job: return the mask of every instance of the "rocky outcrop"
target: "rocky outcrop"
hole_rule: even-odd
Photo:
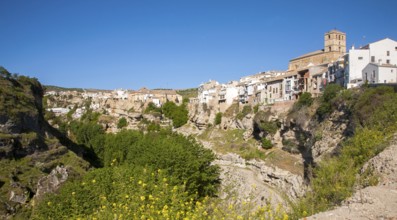
[[[343,110],[341,111],[335,111],[326,119],[312,128],[308,128],[311,130],[311,138],[312,140],[307,143],[314,143],[310,146],[306,146],[307,148],[311,148],[312,155],[314,162],[318,162],[326,155],[332,154],[340,145],[343,141],[353,133],[351,126],[350,114]]]
[[[223,155],[219,155],[215,163],[221,166],[232,166],[252,170],[256,174],[258,179],[264,183],[286,194],[292,200],[302,196],[305,192],[306,188],[303,177],[298,175],[293,174],[290,172],[276,167],[270,166],[261,161],[253,160],[246,160],[235,154],[230,153]]]
[[[38,181],[37,185],[37,189],[36,193],[34,197],[35,200],[40,200],[47,193],[52,193],[57,191],[62,184],[63,183],[68,179],[69,174],[67,168],[62,166],[58,166],[52,170],[49,175],[42,178]]]

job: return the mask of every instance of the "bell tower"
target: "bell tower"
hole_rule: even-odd
[[[328,53],[329,52],[335,52],[342,53],[340,54],[346,53],[346,34],[342,32],[335,29],[325,33],[324,38],[324,52]]]

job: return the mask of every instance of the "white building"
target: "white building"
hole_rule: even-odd
[[[370,63],[363,69],[362,74],[362,78],[364,82],[367,82],[371,84],[374,83],[396,83],[397,81],[397,65],[385,64]]]
[[[298,92],[298,87],[297,74],[288,74],[290,75],[286,75],[283,81],[284,93],[284,100],[292,100],[296,99],[296,95]]]
[[[230,105],[234,102],[233,101],[237,99],[238,95],[238,87],[237,89],[238,82],[236,81],[232,81],[226,84],[222,84],[218,96],[219,94],[219,103],[227,103],[225,104]]]
[[[114,90],[114,98],[121,100],[127,100],[128,98],[128,91],[126,90],[120,89],[116,89],[118,90]]]
[[[208,104],[216,98],[217,90],[219,86],[219,84],[218,82],[214,80],[210,80],[209,82],[201,84],[199,88],[198,89],[198,98],[200,103],[204,103]]]
[[[362,80],[363,70],[369,63],[384,64],[390,64],[397,65],[397,42],[389,38],[385,38],[385,39],[371,43],[361,48],[357,49],[352,48],[349,52],[345,59],[345,78],[345,84],[348,88],[353,87],[360,83]]]
[[[284,96],[283,86],[284,76],[277,76],[279,77],[274,77],[273,79],[268,81],[267,84],[266,101],[269,105],[270,104],[277,102],[283,101],[284,99],[283,94]]]

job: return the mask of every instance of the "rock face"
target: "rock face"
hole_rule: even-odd
[[[303,195],[306,189],[303,177],[298,175],[293,174],[288,171],[275,167],[267,165],[263,162],[255,160],[246,160],[235,154],[229,153],[224,155],[219,155],[215,163],[221,166],[222,168],[227,167],[226,171],[231,169],[229,167],[235,167],[247,170],[251,170],[255,175],[258,181],[260,181],[281,192],[285,193],[289,198],[293,200]],[[264,195],[259,196],[263,197]]]
[[[311,128],[312,132],[312,139],[314,143],[311,147],[312,155],[314,162],[318,162],[326,155],[332,154],[340,145],[346,138],[352,134],[352,130],[350,126],[351,121],[348,114],[344,111],[334,111],[329,117],[318,125]]]
[[[39,200],[47,193],[52,193],[59,189],[62,183],[63,183],[67,180],[69,175],[68,172],[67,168],[59,166],[57,166],[57,167],[53,169],[49,175],[42,178],[38,181],[37,186],[37,190],[34,199]]]
[[[375,173],[379,175],[379,182],[377,186],[372,186],[359,190],[350,198],[343,202],[342,206],[330,211],[317,214],[306,219],[384,219],[397,219],[397,144],[394,143],[378,155],[365,164],[363,171],[367,169],[372,169]]]

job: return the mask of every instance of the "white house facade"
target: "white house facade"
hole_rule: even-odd
[[[385,38],[385,39],[372,43],[358,49],[352,48],[349,52],[345,59],[345,83],[348,89],[349,88],[357,86],[362,83],[363,77],[363,69],[366,68],[369,63],[373,63],[381,65],[386,64],[397,65],[397,42],[389,38]]]
[[[386,64],[382,64],[370,63],[363,69],[362,73],[362,77],[364,81],[370,84],[377,83],[396,83],[397,81],[397,67],[396,65]]]

